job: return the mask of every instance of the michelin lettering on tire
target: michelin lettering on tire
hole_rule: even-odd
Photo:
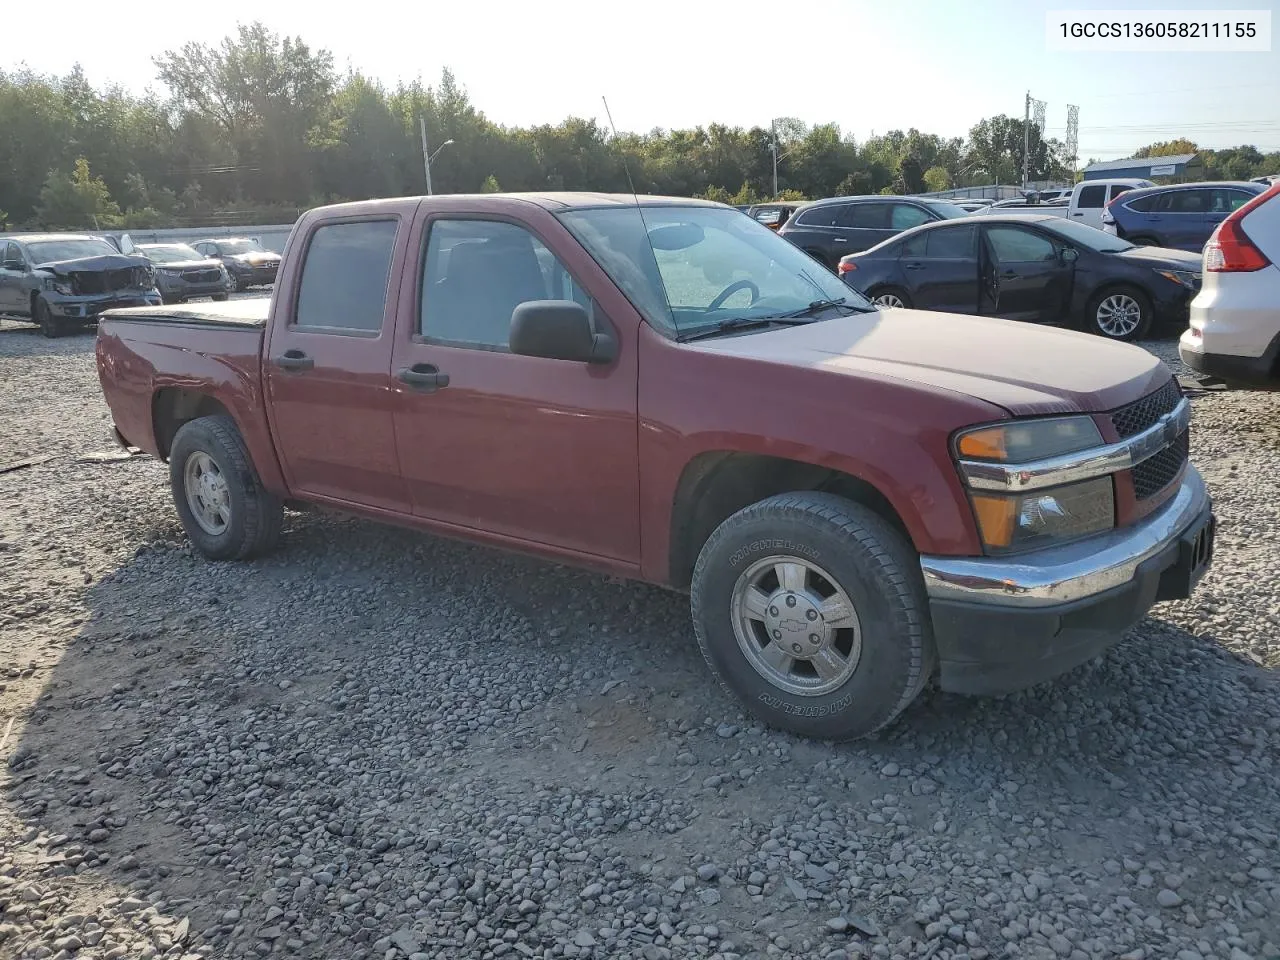
[[[820,555],[820,551],[807,544],[797,543],[784,539],[761,539],[753,542],[739,549],[729,559],[729,564],[736,567],[745,559],[754,554],[766,551],[779,550],[785,550],[816,560]]]
[[[759,701],[776,710],[789,715],[811,718],[816,718],[835,715],[842,712],[852,705],[852,695],[846,694],[830,704],[812,705],[797,705],[767,693],[762,693],[758,697]]]

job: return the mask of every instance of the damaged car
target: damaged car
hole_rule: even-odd
[[[96,323],[103,310],[161,304],[162,298],[156,287],[155,269],[145,256],[119,253],[111,243],[92,235],[32,234],[0,237],[0,315],[37,324],[46,337],[58,337],[74,328]]]
[[[254,286],[262,286],[274,284],[281,259],[280,254],[265,249],[256,238],[231,237],[196,241],[190,245],[202,255],[220,261],[231,276],[235,292],[240,292]]]

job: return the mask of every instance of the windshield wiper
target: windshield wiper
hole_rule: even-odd
[[[743,317],[729,318],[712,325],[683,333],[677,336],[677,342],[687,342],[735,331],[778,324],[785,325],[798,325],[814,321],[809,318],[801,318],[790,314],[770,317]]]
[[[843,299],[820,299],[811,302],[804,308],[780,315],[784,318],[791,318],[808,317],[830,307],[843,306],[857,312],[867,312],[874,309],[873,307],[863,307]]]

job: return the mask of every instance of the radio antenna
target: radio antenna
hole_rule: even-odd
[[[625,150],[621,150],[621,156],[624,169],[640,220],[647,247],[653,260],[654,274],[662,284],[664,304],[672,329],[676,328],[674,317],[671,311],[669,294],[666,289],[665,280],[657,266],[657,260],[656,253],[653,248],[646,219],[630,172]],[[602,95],[602,100],[614,141],[618,141],[619,137],[607,102],[607,98]]]

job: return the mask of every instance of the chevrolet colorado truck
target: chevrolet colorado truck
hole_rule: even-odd
[[[96,360],[118,440],[167,460],[175,507],[194,546],[212,560],[249,559],[277,543],[284,505],[306,502],[688,591],[696,640],[712,672],[764,722],[808,736],[850,740],[884,727],[937,675],[942,689],[979,695],[1014,690],[1051,678],[1107,649],[1157,601],[1188,597],[1211,561],[1215,528],[1209,494],[1188,456],[1189,404],[1165,365],[1138,347],[990,318],[875,307],[776,233],[727,206],[696,200],[587,194],[387,198],[308,211],[291,232],[271,299],[109,311],[99,328]]]

